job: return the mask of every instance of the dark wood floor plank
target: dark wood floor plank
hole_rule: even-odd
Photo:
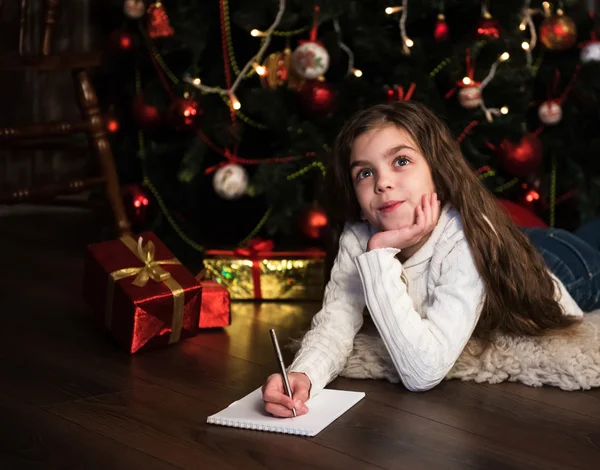
[[[200,462],[203,468],[254,469],[306,468],[316,463],[318,468],[329,469],[376,468],[362,461],[348,457],[344,453],[329,449],[305,438],[269,433],[268,439],[264,432],[224,428],[206,424],[206,417],[214,411],[213,407],[157,386],[136,385],[132,391],[49,406],[48,410],[91,431],[113,438],[126,445],[166,460],[170,463],[186,469],[197,469]]]
[[[0,392],[0,468],[8,470],[129,470],[133,469],[156,470],[174,470],[178,468],[154,457],[126,446],[108,437],[100,435],[48,412],[19,401]]]
[[[99,370],[94,367],[94,360],[86,363],[79,357],[74,357],[67,354],[61,355],[62,361],[56,356],[50,353],[44,354],[36,354],[26,350],[14,355],[14,349],[9,356],[5,351],[0,351],[0,362],[4,362],[2,369],[3,392],[30,404],[43,405],[81,398],[107,394],[131,389],[134,377],[123,374],[114,374],[107,370]],[[78,354],[75,350],[69,354]]]
[[[516,383],[503,382],[499,384],[485,384],[486,387],[492,387],[498,390],[530,399],[535,401],[592,417],[600,419],[600,389],[594,389],[583,391],[565,391],[555,387],[531,387]]]
[[[320,442],[335,449],[344,449],[349,452],[371,459],[378,464],[389,469],[405,468],[416,469],[465,469],[474,468],[490,470],[499,469],[565,469],[554,463],[551,459],[530,454],[469,432],[422,418],[413,414],[384,406],[380,403],[369,398],[350,415],[343,415],[340,419],[340,426],[326,429],[315,438]]]
[[[516,452],[567,468],[588,469],[600,460],[600,425],[597,419],[544,404],[535,401],[478,384],[453,381],[444,382],[434,389],[424,393],[409,392],[393,384],[368,380],[338,379],[331,384],[337,388],[364,391],[371,401],[468,432],[497,443]]]

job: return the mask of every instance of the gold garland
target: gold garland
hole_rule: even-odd
[[[305,174],[309,171],[314,168],[319,168],[324,176],[325,176],[326,172],[326,168],[325,167],[321,162],[315,161],[299,170],[287,176],[286,178],[289,182]]]
[[[249,235],[239,242],[239,246],[243,246],[247,244],[249,240],[255,237],[262,228],[270,216],[272,211],[272,207],[269,207],[255,228],[251,231]]]
[[[440,71],[450,63],[452,59],[450,57],[445,59],[432,70],[429,74],[431,78],[435,77]]]
[[[513,178],[513,179],[507,182],[502,185],[497,187],[494,191],[499,193],[504,191],[512,187],[518,183],[519,182],[519,178]]]

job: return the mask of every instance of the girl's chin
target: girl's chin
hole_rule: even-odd
[[[414,220],[405,220],[399,219],[401,220],[393,221],[385,221],[382,225],[381,223],[383,231],[384,230],[397,230],[405,228],[410,226],[414,224]]]

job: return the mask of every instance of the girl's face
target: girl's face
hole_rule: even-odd
[[[379,231],[398,229],[415,223],[416,207],[421,203],[423,195],[435,192],[431,171],[428,163],[416,144],[405,130],[394,125],[372,128],[355,139],[351,154],[351,175],[357,199],[365,219]]]

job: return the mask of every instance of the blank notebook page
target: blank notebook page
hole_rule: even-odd
[[[274,417],[265,411],[261,388],[260,387],[243,398],[234,402],[223,410],[207,418],[207,423],[225,426],[256,430],[307,436],[314,436],[321,431],[358,402],[365,396],[364,392],[359,392],[325,389],[305,403],[309,409],[308,413],[302,416],[289,418],[280,418]]]

